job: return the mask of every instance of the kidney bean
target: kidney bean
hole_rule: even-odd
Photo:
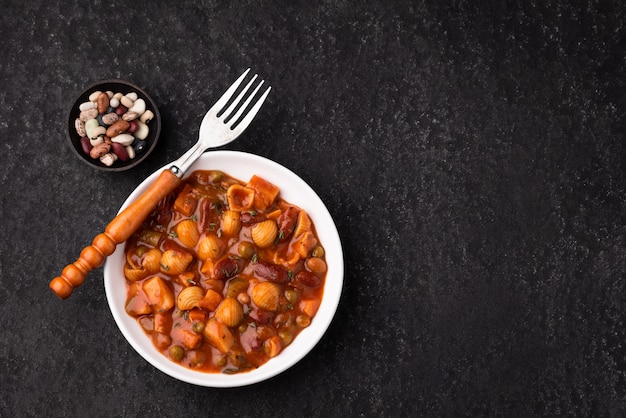
[[[265,214],[260,213],[252,211],[242,211],[240,214],[240,221],[245,225],[251,225],[265,220],[266,218]]]
[[[89,154],[92,148],[93,148],[89,140],[90,139],[86,137],[82,137],[80,143],[81,141],[81,146],[85,154]]]
[[[200,201],[200,215],[199,225],[200,231],[214,230],[219,227],[220,222],[219,213],[219,207],[220,203],[212,201],[207,198],[205,198]]]
[[[259,308],[255,308],[250,311],[249,315],[253,320],[259,324],[264,325],[268,324],[272,319],[273,321],[274,313],[272,312],[263,310]]]
[[[146,219],[145,224],[151,226],[149,227],[154,227],[158,225],[168,225],[172,217],[171,205],[174,198],[174,194],[170,193],[158,203],[154,210],[150,213]]]
[[[244,263],[241,258],[227,255],[217,261],[214,265],[214,269],[217,279],[221,280],[225,280],[234,276],[241,271]]]
[[[289,239],[295,228],[300,210],[290,205],[288,208],[283,211],[278,219],[279,231],[279,242]]]
[[[295,281],[299,282],[307,286],[314,287],[319,286],[322,280],[315,274],[311,272],[304,270],[299,271],[294,277]]]
[[[184,253],[188,253],[189,252],[188,248],[187,248],[183,246],[173,239],[167,236],[166,237],[162,242],[161,244],[163,251],[173,250]]]
[[[287,282],[289,279],[289,275],[286,269],[281,266],[269,263],[262,262],[258,262],[254,264],[254,270],[255,274],[264,279],[272,282],[283,283]]]
[[[112,142],[111,146],[114,153],[118,156],[121,161],[127,161],[129,158],[128,152],[126,150],[124,146],[118,143],[114,142]]]

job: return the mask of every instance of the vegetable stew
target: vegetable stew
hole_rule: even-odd
[[[126,312],[136,319],[158,350],[175,362],[192,369],[213,373],[240,373],[259,367],[287,347],[313,319],[321,302],[327,269],[324,250],[310,218],[304,210],[282,199],[277,186],[257,176],[244,183],[220,171],[194,171],[172,194],[163,199],[125,246],[126,263],[124,268],[127,290]]]

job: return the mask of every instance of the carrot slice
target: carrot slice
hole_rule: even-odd
[[[161,312],[156,312],[154,315],[154,331],[158,333],[164,334],[168,334],[171,328],[172,324],[172,320],[171,315]]]
[[[222,297],[219,293],[212,289],[208,289],[204,297],[199,304],[201,308],[208,309],[210,311],[214,311],[220,303],[222,301]]]
[[[198,347],[202,341],[202,335],[196,333],[190,330],[181,328],[174,328],[172,331],[172,336],[174,340],[179,340],[188,350],[192,350]]]
[[[299,307],[302,312],[306,314],[310,317],[313,318],[319,308],[321,301],[317,299],[302,299],[300,302]]]
[[[191,216],[195,210],[197,205],[197,199],[193,194],[193,190],[190,184],[185,184],[184,188],[179,194],[176,199],[173,205],[174,210],[186,216]]]
[[[192,322],[192,323],[206,320],[207,313],[203,310],[199,309],[192,309],[188,311],[188,320]]]

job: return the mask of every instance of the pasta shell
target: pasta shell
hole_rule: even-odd
[[[253,189],[239,185],[240,184],[233,184],[228,188],[227,193],[227,198],[230,209],[240,211],[250,209],[252,208],[254,202],[255,192]]]
[[[220,227],[223,234],[231,236],[238,234],[241,227],[240,212],[232,210],[227,210],[222,213],[221,225]]]
[[[204,261],[208,259],[213,259],[217,258],[222,255],[222,253],[224,246],[223,241],[215,235],[209,234],[200,240],[198,247],[198,257]]]
[[[300,210],[296,227],[293,233],[293,237],[297,237],[305,232],[311,230],[312,224],[310,219],[304,210]]]
[[[167,250],[162,254],[160,261],[160,271],[167,274],[172,275],[177,275],[183,273],[191,263],[193,260],[193,256],[186,252],[175,250]]]
[[[314,249],[318,242],[311,230],[305,232],[294,242],[292,246],[293,250],[303,258],[307,258],[312,250]]]
[[[149,250],[144,256],[142,262],[142,266],[149,274],[153,274],[157,273],[160,269],[160,260],[162,256],[162,252],[155,248]]]
[[[256,245],[262,248],[266,248],[274,244],[278,233],[278,229],[275,220],[266,220],[256,224],[251,228],[251,235],[253,240]]]
[[[215,318],[224,324],[229,327],[236,327],[240,323],[244,316],[243,307],[237,299],[231,297],[227,297],[221,302],[215,311]]]
[[[278,309],[281,292],[281,285],[271,282],[260,282],[251,289],[250,294],[251,298],[255,305],[262,309],[270,311],[275,311]]]
[[[127,280],[132,281],[137,281],[146,278],[150,273],[147,272],[145,268],[135,268],[129,264],[125,262],[124,269],[124,274]]]
[[[177,237],[184,246],[188,248],[193,249],[198,241],[200,235],[198,230],[197,223],[190,219],[186,219],[178,223],[174,228]]]
[[[177,308],[182,311],[189,310],[195,307],[199,307],[200,302],[204,297],[204,292],[202,288],[197,286],[191,286],[185,288],[178,294],[177,301]]]

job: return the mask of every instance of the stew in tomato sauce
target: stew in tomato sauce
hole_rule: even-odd
[[[279,187],[257,176],[244,183],[220,171],[194,171],[174,192],[162,200],[139,229],[126,243],[124,272],[127,289],[126,312],[135,318],[158,350],[175,362],[192,369],[214,373],[239,373],[259,367],[287,347],[313,319],[321,303],[327,267],[323,248],[310,218],[304,210],[281,199]]]

